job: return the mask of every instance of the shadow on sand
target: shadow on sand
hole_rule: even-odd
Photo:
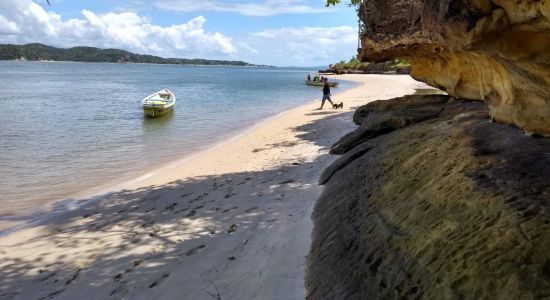
[[[309,218],[313,201],[300,203],[304,197],[316,184],[319,173],[329,160],[328,155],[322,155],[312,161],[304,161],[299,157],[279,163],[277,167],[265,171],[232,173],[175,181],[159,186],[149,186],[134,190],[125,190],[107,195],[98,200],[85,202],[76,210],[65,212],[60,216],[43,220],[30,229],[36,234],[32,239],[23,238],[8,245],[0,245],[0,299],[74,299],[92,292],[95,299],[134,298],[140,290],[156,289],[169,280],[196,282],[202,292],[201,297],[215,297],[219,287],[214,284],[218,270],[226,268],[246,251],[269,251],[261,246],[262,235],[278,226],[286,226],[304,218]],[[329,136],[341,131],[341,126],[348,126],[352,112],[337,114],[327,110],[327,117],[293,129],[298,133],[299,143],[313,143],[323,149],[328,149],[335,140]],[[220,260],[215,270],[200,270],[196,255],[202,252],[201,260]],[[190,264],[189,269],[183,271],[176,266],[186,261]],[[214,249],[222,243],[231,246]],[[272,147],[286,147],[274,143]],[[309,178],[301,183],[298,178]]]

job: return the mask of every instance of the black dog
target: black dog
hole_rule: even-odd
[[[343,109],[343,102],[342,102],[338,104],[333,104],[333,109],[337,109],[339,108]]]

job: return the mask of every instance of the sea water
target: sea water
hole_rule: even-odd
[[[309,68],[259,68],[168,65],[49,62],[0,62],[0,221],[13,219],[15,215],[54,201],[66,199],[92,187],[129,180],[168,162],[205,149],[270,116],[320,97],[320,87],[305,86],[303,79]],[[174,112],[163,117],[152,119],[144,116],[140,104],[142,98],[166,87],[178,97]],[[339,90],[349,87],[351,83],[341,82]]]

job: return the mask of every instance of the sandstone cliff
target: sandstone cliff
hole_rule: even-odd
[[[545,0],[369,0],[363,1],[359,9],[359,16],[365,24],[365,34],[362,39],[362,51],[359,58],[363,61],[384,61],[395,58],[405,58],[412,63],[412,77],[444,90],[450,95],[460,98],[482,100],[487,103],[491,117],[497,121],[516,125],[528,132],[550,135],[550,1]]]
[[[409,96],[392,100],[369,103],[357,110],[353,120],[361,126],[334,145],[333,153],[344,154],[324,172],[320,182],[326,185],[312,215],[315,225],[306,278],[309,299],[538,299],[550,297],[550,139],[527,137],[520,129],[489,121],[487,105],[478,101],[458,101],[448,95]]]

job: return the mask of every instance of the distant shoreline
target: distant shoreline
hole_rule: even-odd
[[[225,60],[194,58],[190,59],[186,58],[167,58],[145,54],[139,54],[120,49],[106,49],[84,46],[79,46],[68,48],[58,48],[39,43],[33,43],[24,45],[10,44],[0,44],[0,60],[15,61],[60,61],[83,62],[131,63],[153,64],[198,65],[227,66],[260,67],[273,67],[273,66],[253,64],[238,60]]]
[[[0,61],[11,62],[25,63],[29,62],[50,63],[87,63],[110,64],[133,65],[171,65],[190,66],[213,67],[225,67],[248,68],[280,68],[276,66],[262,65],[227,65],[221,64],[217,65],[211,64],[194,64],[172,63],[154,63],[132,62],[118,62],[96,61],[82,61],[60,60],[30,60],[10,59],[12,60],[4,59],[0,59]]]

